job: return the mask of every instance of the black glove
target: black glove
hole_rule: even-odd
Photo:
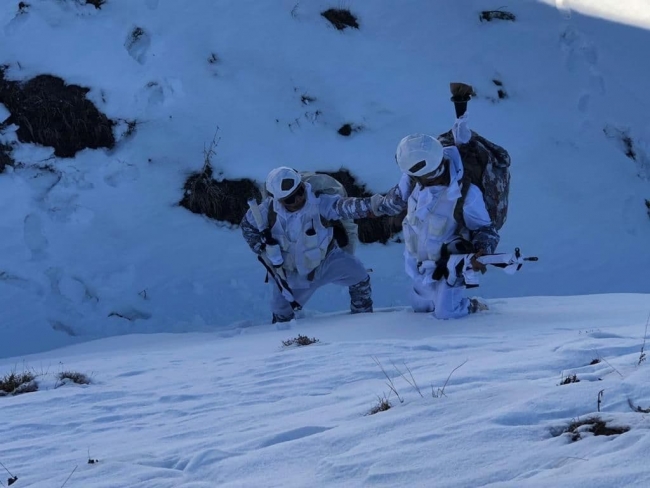
[[[454,240],[446,244],[446,249],[449,254],[465,254],[474,253],[476,250],[474,245],[469,241],[461,237]]]
[[[262,237],[263,245],[261,249],[262,252],[265,252],[269,259],[276,268],[283,266],[283,261],[282,252],[278,240],[273,237],[271,233],[271,230],[267,228],[262,231]]]
[[[262,231],[262,239],[265,244],[271,246],[280,244],[279,243],[272,235],[271,230],[267,228]]]

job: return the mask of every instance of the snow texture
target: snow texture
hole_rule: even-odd
[[[11,146],[16,165],[0,173],[0,378],[12,371],[35,371],[40,391],[0,398],[0,460],[18,479],[16,486],[60,486],[77,465],[67,487],[357,486],[524,487],[561,486],[620,487],[649,485],[650,472],[644,457],[650,448],[647,415],[629,406],[650,409],[647,361],[640,361],[650,303],[650,223],[644,201],[650,197],[650,97],[644,84],[650,73],[642,52],[650,43],[650,8],[645,0],[522,0],[506,8],[517,20],[481,21],[481,12],[497,8],[486,0],[453,1],[359,2],[347,5],[358,18],[359,29],[338,30],[319,14],[337,3],[320,0],[159,1],[108,0],[100,9],[76,0],[34,0],[0,3],[0,61],[6,81],[24,81],[45,73],[90,89],[87,96],[115,125],[115,148],[83,150],[73,158],[56,158],[53,148],[20,142],[6,104],[0,100],[0,144]],[[459,321],[439,321],[410,312],[401,243],[359,245],[358,254],[371,273],[376,315],[347,317],[348,290],[331,286],[318,291],[297,321],[278,328],[269,325],[271,287],[238,230],[180,208],[186,176],[203,167],[203,151],[219,130],[213,163],[216,179],[252,178],[260,184],[272,168],[285,164],[305,171],[349,169],[371,192],[387,192],[400,178],[393,156],[399,139],[412,132],[443,133],[455,120],[447,84],[452,81],[471,83],[478,95],[468,104],[471,128],[510,151],[512,178],[508,217],[498,250],[540,256],[512,277],[490,269],[475,292],[485,298],[491,310]],[[576,443],[560,431],[572,422],[600,414],[609,425],[631,427],[628,432],[611,437],[585,435]],[[57,384],[56,374],[69,369],[91,375],[91,385]],[[283,349],[280,342],[301,333],[321,340],[308,347]],[[384,394],[393,405],[390,410],[365,416]],[[382,364],[405,402],[399,402],[374,358]],[[417,381],[422,397],[394,368]],[[337,133],[346,123],[352,129],[347,137]],[[580,382],[559,385],[575,374]]]

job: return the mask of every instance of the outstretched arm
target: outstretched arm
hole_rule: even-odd
[[[378,215],[382,215],[393,216],[398,215],[407,209],[408,203],[408,199],[413,190],[414,183],[409,176],[404,174],[401,178],[399,183],[388,191],[387,194],[376,201],[375,212]]]
[[[376,216],[373,212],[372,201],[372,197],[357,198],[353,197],[342,197],[338,195],[330,195],[324,194],[319,197],[320,201],[320,212],[322,216],[329,220],[361,219]]]
[[[407,175],[403,175],[399,183],[389,191],[386,195],[376,194],[371,197],[357,198],[344,198],[337,196],[321,195],[321,214],[329,220],[371,218],[384,215],[389,216],[397,215],[404,211],[407,207],[408,197],[412,191],[413,187],[413,183]]]
[[[495,252],[500,239],[499,235],[494,224],[491,220],[485,204],[483,196],[481,192],[475,185],[471,185],[468,191],[463,208],[463,216],[465,221],[465,225],[470,232],[470,239],[476,250],[481,250],[487,254],[491,254]]]

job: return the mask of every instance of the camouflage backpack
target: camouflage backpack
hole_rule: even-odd
[[[467,143],[456,145],[460,153],[464,169],[464,175],[461,183],[461,196],[458,200],[454,212],[454,216],[457,222],[464,226],[463,209],[464,201],[471,183],[475,184],[482,192],[489,215],[497,230],[501,229],[507,218],[510,177],[509,169],[511,161],[507,150],[472,131],[471,139]],[[437,137],[443,146],[451,146],[455,145],[454,139],[451,130]]]

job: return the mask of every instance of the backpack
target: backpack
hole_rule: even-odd
[[[333,228],[333,236],[339,247],[350,254],[354,254],[358,240],[358,225],[351,219],[329,221],[321,217],[322,222],[324,226]],[[345,187],[337,180],[328,174],[311,172],[299,172],[301,179],[304,183],[309,183],[316,197],[322,194],[348,196]],[[272,229],[277,219],[277,215],[272,204],[270,204],[268,212],[268,228]]]
[[[461,196],[458,200],[454,212],[454,217],[459,224],[464,226],[463,209],[464,201],[471,183],[475,185],[481,190],[489,215],[497,230],[501,229],[507,218],[510,177],[509,169],[511,161],[509,154],[506,149],[490,141],[473,131],[470,140],[464,144],[456,144],[451,130],[437,137],[443,146],[456,146],[460,153],[464,169],[464,175],[461,181]]]

